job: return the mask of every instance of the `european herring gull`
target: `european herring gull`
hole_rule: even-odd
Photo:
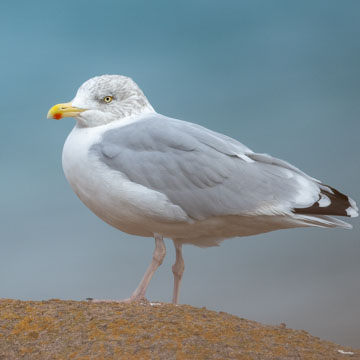
[[[203,247],[215,246],[227,238],[254,235],[275,230],[300,227],[351,228],[348,224],[329,215],[353,217],[358,216],[358,210],[354,201],[337,190],[311,177],[289,163],[266,154],[256,153],[236,140],[198,125],[164,116],[156,112],[135,82],[128,77],[117,75],[104,75],[89,79],[79,88],[75,97],[71,102],[53,106],[48,113],[48,118],[60,119],[66,117],[76,118],[76,125],[68,136],[63,149],[62,162],[65,175],[74,191],[87,207],[108,224],[124,232],[135,235],[155,238],[155,248],[152,261],[139,285],[127,301],[142,300],[153,275],[162,262],[166,253],[163,238],[172,238],[176,252],[176,261],[172,268],[174,278],[173,303],[178,303],[180,284],[184,269],[182,244],[191,244]]]

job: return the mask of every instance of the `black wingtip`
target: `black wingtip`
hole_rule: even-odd
[[[352,217],[357,216],[357,212],[358,210],[354,201],[350,198],[344,194],[332,187],[324,184],[320,184],[320,192],[319,199],[313,204],[309,207],[305,208],[294,208],[292,212],[297,214],[320,215],[328,215],[341,216]],[[330,202],[327,206],[321,206],[320,200],[324,197],[328,198]]]

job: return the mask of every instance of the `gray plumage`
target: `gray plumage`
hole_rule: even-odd
[[[173,204],[180,206],[192,219],[201,220],[214,216],[259,214],[272,215],[289,213],[295,208],[309,207],[318,200],[321,189],[319,183],[288,163],[265,154],[257,154],[235,140],[197,125],[170,118],[154,113],[141,120],[122,127],[109,130],[105,132],[100,142],[92,146],[90,150],[109,167],[126,175],[129,180],[165,194]],[[305,193],[302,197],[301,192]]]

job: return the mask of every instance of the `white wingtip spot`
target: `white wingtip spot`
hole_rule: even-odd
[[[330,205],[331,204],[331,200],[326,195],[322,194],[321,193],[321,198],[318,202],[319,206],[322,207],[326,207]]]
[[[329,187],[326,186],[322,186],[327,189],[325,190],[334,195],[334,191]]]
[[[357,209],[356,211],[353,207],[350,207],[346,209],[346,212],[348,216],[353,217],[357,217],[358,215]]]
[[[359,211],[358,207],[357,206],[355,201],[349,197],[348,196],[348,200],[352,208],[354,208],[355,211]]]

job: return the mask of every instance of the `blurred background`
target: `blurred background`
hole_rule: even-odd
[[[61,163],[62,145],[75,123],[72,118],[59,121],[46,120],[47,111],[54,104],[71,100],[79,86],[88,78],[105,73],[131,76],[141,87],[156,110],[165,115],[197,123],[236,138],[257,152],[265,152],[289,161],[311,175],[341,190],[360,202],[359,178],[360,95],[360,2],[323,0],[286,1],[232,0],[221,1],[203,0],[175,2],[163,0],[149,1],[34,1],[0,2],[0,111],[1,131],[0,154],[1,169],[0,184],[1,201],[0,214],[0,297],[36,300],[54,298],[82,300],[87,297],[117,299],[128,297],[141,278],[151,259],[154,243],[152,239],[130,236],[110,227],[95,216],[77,199],[64,178]],[[321,338],[360,348],[360,219],[353,219],[354,230],[301,229],[275,232],[254,237],[227,240],[218,248],[203,249],[187,246],[184,250],[185,268],[180,302],[225,312],[269,324],[285,323],[294,329],[304,329]],[[174,252],[171,241],[167,241],[168,255],[150,285],[147,296],[151,301],[171,301]]]

